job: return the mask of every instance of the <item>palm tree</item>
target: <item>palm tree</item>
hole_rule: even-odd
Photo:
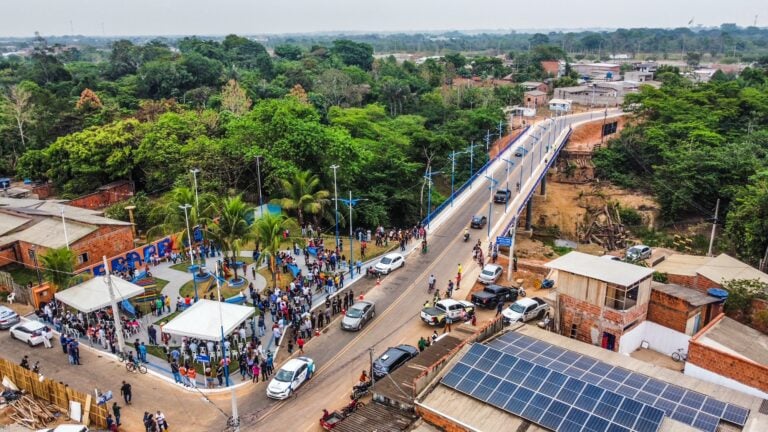
[[[47,281],[59,290],[63,290],[69,287],[73,276],[75,265],[75,253],[65,247],[54,249],[50,249],[40,256],[44,269],[45,276]]]
[[[280,246],[283,232],[287,229],[292,230],[296,228],[296,223],[294,219],[289,218],[282,214],[275,215],[270,213],[266,213],[254,222],[253,231],[257,243],[261,245],[260,253],[255,264],[258,268],[267,259],[272,276],[273,288],[277,285],[277,267],[276,258],[280,251]]]
[[[160,200],[162,204],[152,209],[151,216],[154,220],[161,220],[161,223],[149,229],[147,233],[148,238],[152,238],[182,232],[181,241],[187,238],[187,228],[184,211],[180,207],[188,204],[193,206],[189,208],[188,213],[190,229],[200,224],[204,219],[204,215],[210,213],[212,198],[209,194],[203,193],[199,195],[199,199],[200,205],[198,214],[198,209],[194,204],[196,203],[194,190],[187,187],[175,187]]]
[[[287,210],[295,210],[297,213],[299,226],[303,226],[305,221],[305,215],[315,215],[320,214],[324,206],[328,203],[330,194],[327,190],[317,190],[320,183],[320,179],[309,171],[300,171],[290,180],[281,179],[280,182],[285,197],[273,200]]]
[[[241,195],[224,198],[219,201],[215,206],[219,211],[215,220],[207,224],[207,233],[220,244],[225,255],[229,252],[230,256],[230,262],[234,262],[238,260],[240,251],[243,244],[253,239],[254,235],[252,227],[247,224],[247,216],[254,213],[254,208],[243,201]],[[234,280],[238,280],[237,269],[238,268],[234,267]]]

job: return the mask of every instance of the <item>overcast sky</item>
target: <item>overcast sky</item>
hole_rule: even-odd
[[[87,35],[156,35],[299,33],[326,31],[386,31],[505,29],[554,29],[654,27],[683,27],[693,18],[696,24],[714,26],[724,23],[735,23],[741,26],[752,25],[757,14],[757,26],[768,26],[768,0],[602,0],[557,0],[535,1],[503,0],[0,0],[0,36],[32,36],[36,30],[45,35],[82,34]]]

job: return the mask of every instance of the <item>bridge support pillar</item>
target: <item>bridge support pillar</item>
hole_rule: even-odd
[[[533,201],[532,197],[530,198],[528,202],[526,208],[526,215],[525,230],[530,231],[532,228],[532,209]]]
[[[546,183],[547,179],[546,174],[542,177],[541,182],[540,196],[541,195],[546,195]]]

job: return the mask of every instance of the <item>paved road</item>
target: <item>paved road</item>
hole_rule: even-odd
[[[402,343],[415,345],[420,335],[426,336],[434,330],[421,322],[418,317],[422,305],[427,298],[426,287],[429,274],[435,274],[440,289],[444,289],[449,278],[455,276],[458,263],[463,264],[465,288],[479,275],[479,266],[471,261],[471,247],[479,238],[487,248],[488,229],[471,230],[471,241],[465,244],[460,237],[473,214],[489,215],[489,180],[478,180],[450,216],[445,216],[439,227],[434,227],[429,236],[430,252],[425,256],[415,252],[408,257],[406,266],[383,279],[381,286],[374,287],[365,298],[376,302],[377,317],[360,333],[348,333],[340,330],[336,321],[327,333],[311,341],[305,349],[307,355],[313,358],[318,366],[316,377],[299,390],[293,398],[284,402],[277,402],[266,399],[262,385],[256,390],[240,396],[241,430],[268,430],[283,428],[289,425],[291,430],[319,430],[317,422],[323,408],[337,409],[347,402],[350,390],[361,370],[367,368],[370,348],[379,354],[387,347]],[[508,224],[517,205],[522,203],[530,190],[535,187],[537,176],[543,169],[541,161],[552,157],[551,150],[547,148],[568,124],[587,120],[595,114],[585,113],[547,122],[548,128],[534,128],[504,157],[513,161],[516,147],[525,148],[525,155],[509,173],[510,179],[519,179],[522,172],[522,188],[518,195],[513,185],[513,201],[505,215],[505,206],[492,203],[491,232]],[[506,162],[500,161],[489,168],[488,176],[506,183],[507,171]]]

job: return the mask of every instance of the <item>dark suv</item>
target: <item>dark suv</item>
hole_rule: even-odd
[[[511,191],[507,189],[503,189],[505,190],[497,190],[494,195],[494,203],[507,203],[511,195]]]
[[[373,374],[376,379],[380,379],[397,369],[419,353],[418,349],[412,346],[406,344],[388,348],[373,364]]]
[[[509,301],[516,301],[518,297],[518,289],[511,287],[506,287],[493,284],[484,287],[483,291],[477,292],[472,294],[471,299],[472,303],[479,307],[490,308],[494,308],[499,302],[503,303]]]
[[[485,216],[473,216],[470,224],[471,228],[474,228],[479,229],[484,227],[487,223],[487,217]]]

